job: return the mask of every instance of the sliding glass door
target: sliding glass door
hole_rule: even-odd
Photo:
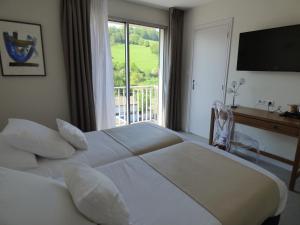
[[[117,126],[124,125],[128,124],[128,113],[127,100],[126,77],[126,45],[125,24],[117,22],[109,22],[109,30],[111,50],[112,54],[112,58],[114,74],[114,83],[115,109],[115,123]]]
[[[112,57],[114,69],[115,97],[115,110],[116,126],[118,126],[145,121],[151,121],[159,124],[161,116],[161,86],[162,88],[161,76],[163,67],[162,63],[163,53],[163,45],[163,29],[154,27],[109,21],[109,26],[110,40],[112,53]]]

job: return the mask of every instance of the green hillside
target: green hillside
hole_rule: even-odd
[[[157,54],[152,53],[151,49],[152,48],[139,45],[130,45],[130,59],[131,63],[135,63],[138,68],[146,73],[149,73],[153,72],[158,69],[159,63],[159,58]],[[117,63],[120,64],[125,62],[125,48],[124,44],[114,44],[116,45],[112,45],[112,49],[113,63]]]
[[[147,85],[158,84],[159,58],[159,30],[157,29],[138,26],[131,26],[130,29],[129,41],[130,43],[130,76],[131,80],[130,81],[131,85]],[[114,78],[115,86],[125,86],[125,44],[124,28],[119,25],[109,25],[110,40],[114,70]]]

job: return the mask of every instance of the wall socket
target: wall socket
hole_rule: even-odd
[[[275,105],[275,104],[274,100],[266,99],[258,99],[257,103],[258,105],[262,105],[272,107],[276,106]]]

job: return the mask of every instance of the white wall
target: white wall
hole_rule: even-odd
[[[49,126],[55,128],[55,118],[59,117],[63,119],[69,120],[70,116],[67,86],[67,78],[64,63],[60,27],[60,0],[0,0],[0,19],[13,20],[27,22],[38,23],[42,25],[44,46],[45,61],[47,73],[47,77],[4,77],[0,75],[0,130],[4,127],[9,117],[14,117],[25,118],[40,122]],[[118,17],[163,25],[168,25],[168,15],[167,11],[141,6],[134,4],[121,1],[109,0],[109,15]]]
[[[259,98],[264,98],[273,99],[277,105],[283,106],[283,110],[287,109],[286,105],[289,103],[300,103],[300,94],[299,90],[300,84],[300,73],[286,72],[248,72],[236,70],[239,33],[241,32],[295,24],[300,24],[300,0],[223,0],[214,2],[186,11],[185,18],[184,46],[183,61],[183,75],[185,78],[183,85],[185,91],[184,102],[187,103],[188,89],[188,84],[190,81],[190,69],[192,61],[191,56],[191,47],[193,35],[193,29],[199,25],[226,18],[234,17],[233,33],[230,59],[229,78],[228,82],[244,77],[247,83],[241,89],[241,94],[237,100],[238,104],[251,107],[254,107]],[[272,152],[291,159],[294,157],[297,139],[252,128],[238,127],[260,141],[261,147],[268,151]],[[183,107],[186,116],[188,110],[185,104]],[[231,102],[231,97],[227,97],[227,102]],[[185,119],[184,125],[187,130],[187,123]]]
[[[31,119],[48,125],[55,128],[55,118],[58,117],[69,120],[69,111],[66,76],[63,58],[62,43],[60,33],[60,0],[28,0],[24,1],[20,0],[0,0],[0,18],[2,19],[22,21],[27,22],[38,23],[42,25],[43,37],[45,60],[47,75],[46,77],[6,77],[0,76],[0,129],[5,125],[8,117],[18,117]]]

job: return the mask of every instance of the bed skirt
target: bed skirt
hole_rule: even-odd
[[[280,214],[279,216],[273,217],[266,220],[262,225],[279,225],[280,218]]]

